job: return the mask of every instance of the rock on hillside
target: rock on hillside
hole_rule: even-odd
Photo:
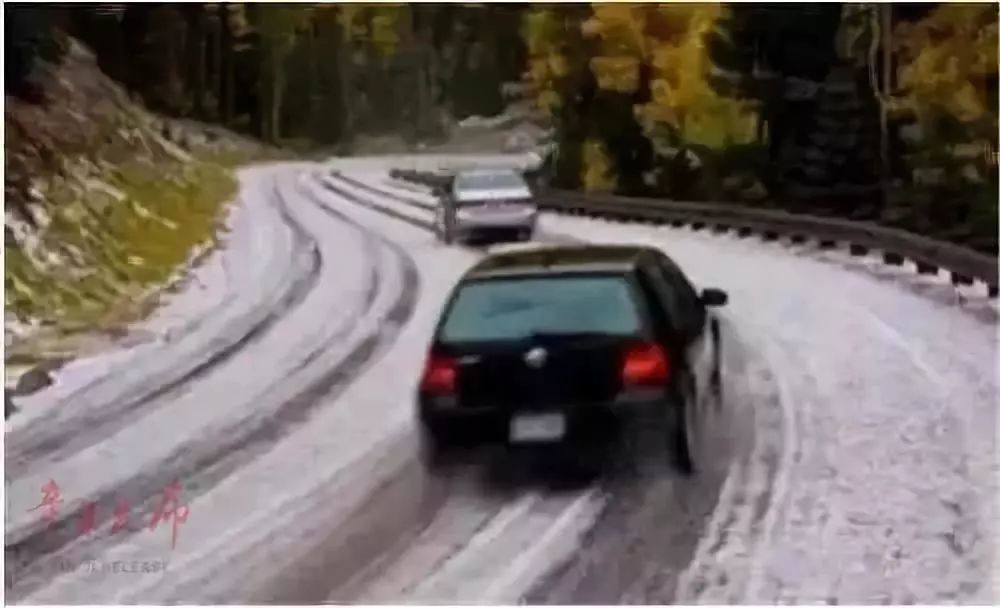
[[[34,79],[40,84],[42,99],[35,103],[8,96],[5,100],[5,190],[8,227],[25,223],[36,229],[43,220],[46,191],[54,180],[71,179],[84,183],[89,178],[97,178],[110,165],[137,159],[153,163],[164,160],[191,161],[190,151],[219,154],[254,151],[259,144],[220,129],[186,121],[170,120],[150,114],[121,87],[101,72],[92,53],[76,41],[70,40],[67,52],[59,66],[40,62]]]
[[[179,278],[197,254],[213,244],[225,204],[235,187],[230,165],[241,160],[274,157],[274,150],[218,127],[153,115],[99,69],[92,52],[72,39],[58,65],[38,61],[31,76],[35,92],[29,99],[5,97],[5,287],[5,323],[8,367],[13,358],[35,360],[70,354],[76,349],[65,344],[67,337],[99,328],[107,330],[148,308],[158,291]]]

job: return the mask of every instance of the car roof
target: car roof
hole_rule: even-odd
[[[467,280],[505,276],[521,276],[557,273],[598,272],[625,273],[633,269],[644,254],[650,251],[649,247],[637,245],[599,245],[582,244],[576,245],[541,246],[531,249],[490,253],[466,273],[462,280]]]
[[[510,175],[521,176],[521,172],[515,169],[502,167],[492,168],[483,168],[478,168],[461,170],[456,173],[456,177],[470,177],[481,176],[504,175]]]

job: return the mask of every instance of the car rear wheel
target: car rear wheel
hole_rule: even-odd
[[[672,417],[670,428],[670,439],[671,449],[674,461],[680,471],[685,474],[692,474],[695,470],[695,448],[693,441],[697,432],[695,419],[696,409],[696,396],[693,381],[690,375],[685,374],[680,380],[681,400],[671,407]]]
[[[713,365],[710,378],[710,386],[714,397],[716,409],[722,407],[722,398],[723,388],[721,375],[722,359],[722,352],[721,333],[718,319],[713,319],[711,326],[711,335],[713,347]]]

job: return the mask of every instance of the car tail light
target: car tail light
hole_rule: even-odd
[[[434,395],[446,395],[455,393],[457,374],[457,364],[454,358],[431,352],[426,363],[420,386],[421,391]]]
[[[665,385],[670,375],[670,361],[668,355],[659,345],[650,343],[642,343],[630,347],[625,355],[622,368],[622,380],[627,385],[636,386]]]

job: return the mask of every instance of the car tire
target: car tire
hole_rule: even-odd
[[[711,325],[711,335],[713,347],[713,365],[710,378],[710,385],[717,409],[721,408],[722,404],[723,389],[722,376],[722,346],[720,325],[718,319],[713,319]]]
[[[696,402],[696,396],[693,381],[690,375],[686,374],[679,379],[680,385],[680,398],[671,406],[672,418],[670,425],[670,446],[674,463],[682,474],[689,475],[695,473],[695,451],[693,443],[695,430],[694,425]]]

